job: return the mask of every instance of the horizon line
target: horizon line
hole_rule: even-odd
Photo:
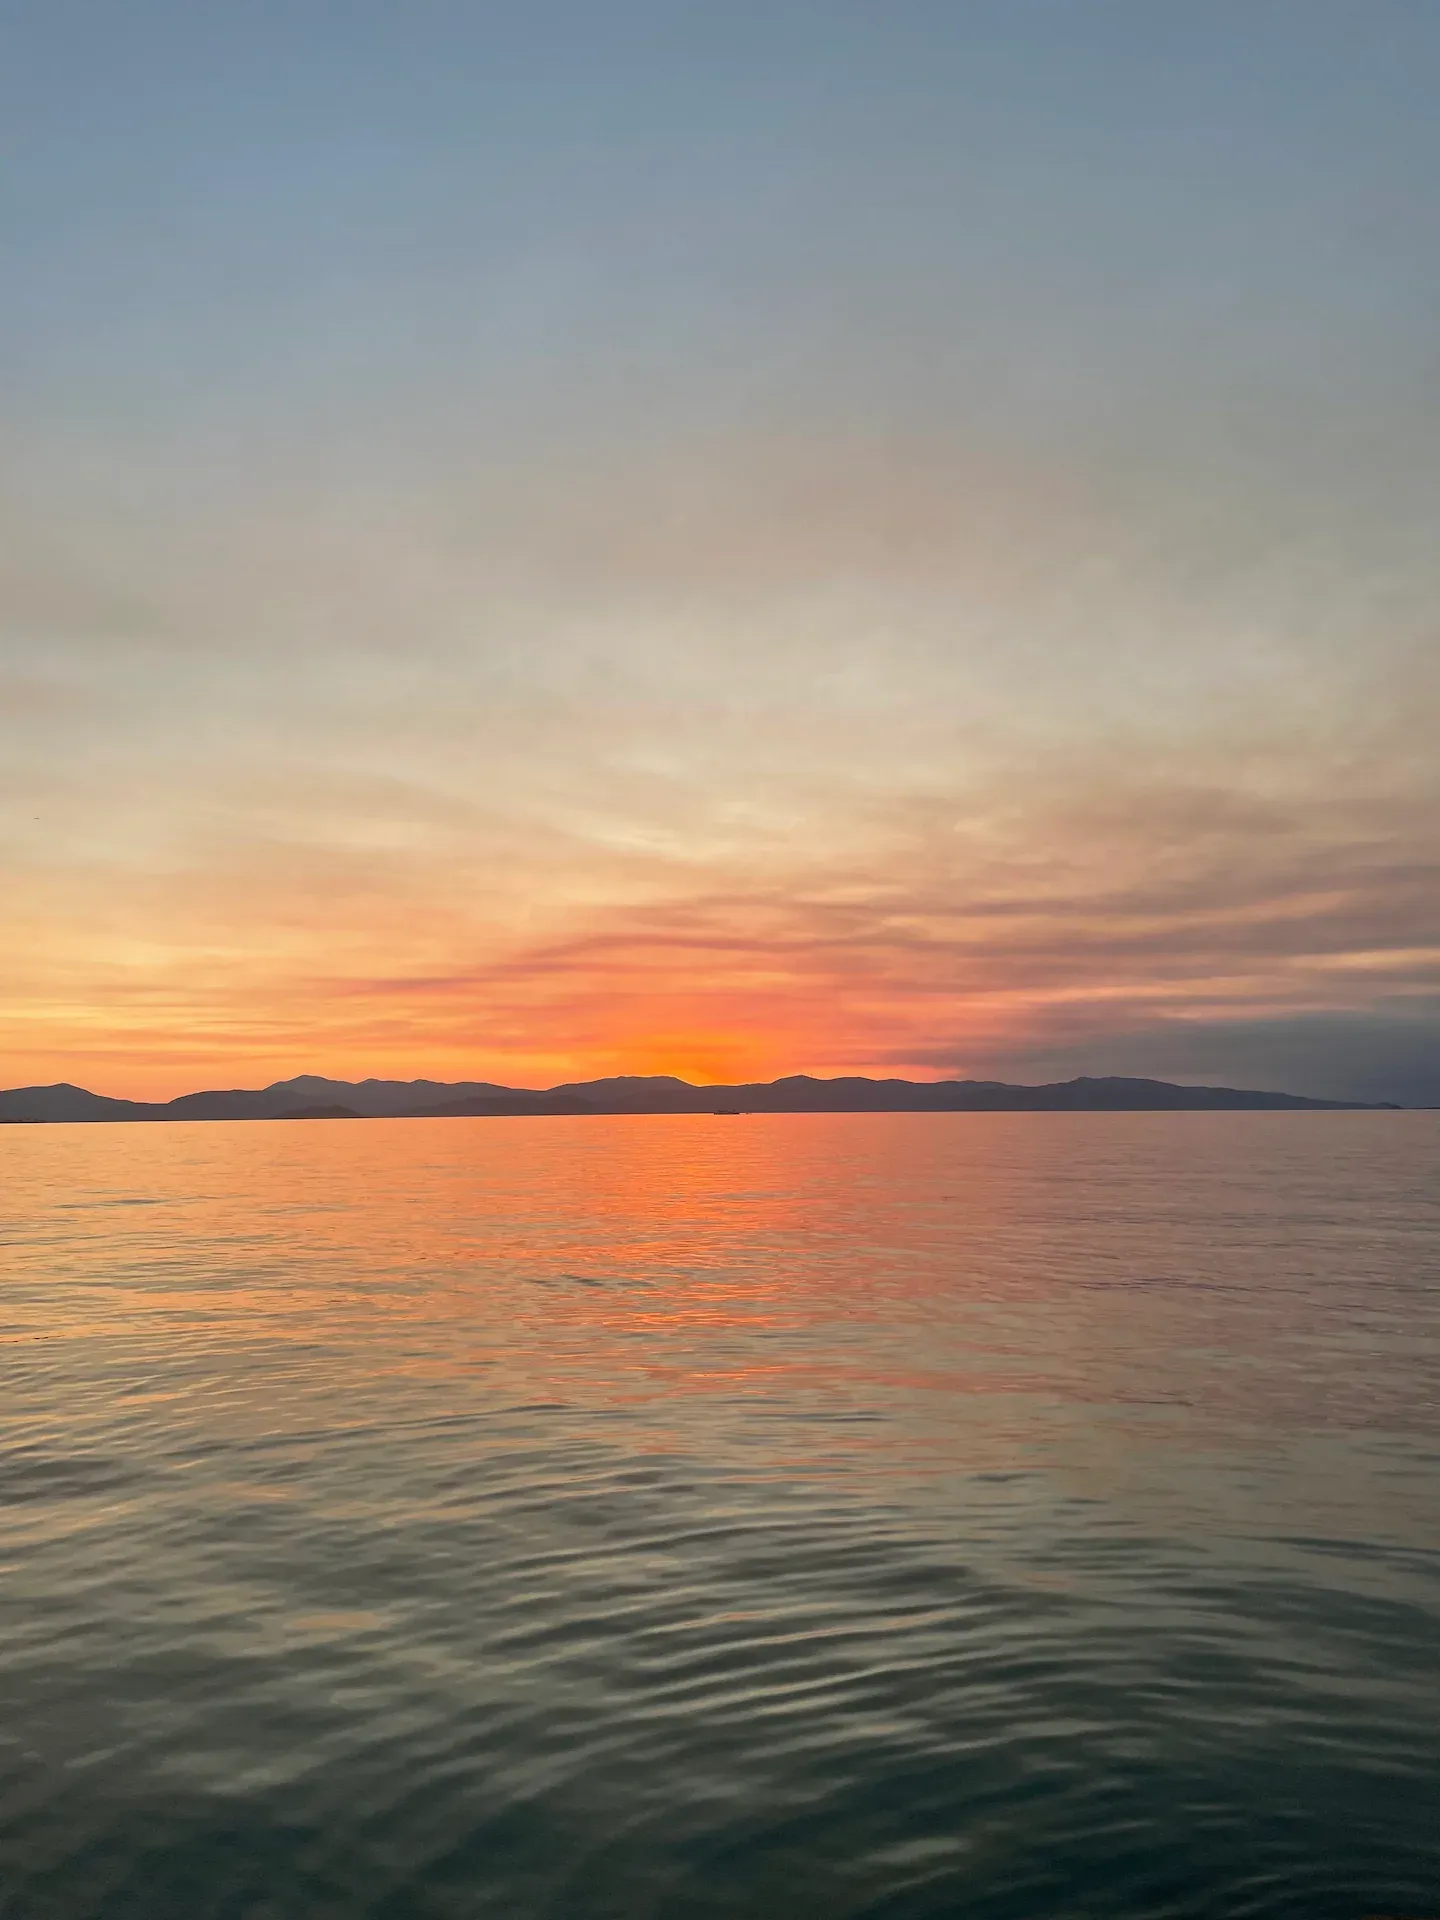
[[[8,1124],[103,1121],[246,1121],[274,1119],[469,1117],[770,1112],[1185,1111],[1405,1110],[1393,1100],[1356,1100],[1221,1083],[1169,1081],[1148,1076],[1080,1074],[1062,1080],[1026,1081],[953,1077],[927,1080],[850,1073],[827,1077],[797,1072],[762,1081],[693,1082],[675,1074],[611,1074],[539,1088],[476,1080],[384,1079],[374,1074],[357,1081],[304,1072],[257,1087],[197,1088],[160,1101],[101,1094],[70,1080],[0,1089],[0,1120]]]

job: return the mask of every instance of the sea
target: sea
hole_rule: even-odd
[[[0,1920],[980,1920],[1440,1916],[1440,1114],[1412,1112],[638,1116],[7,1127],[0,1130]]]

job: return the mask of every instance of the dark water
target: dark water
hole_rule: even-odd
[[[1012,1917],[1440,1914],[1440,1125],[1437,1115],[835,1116],[4,1129],[0,1147],[0,1920],[448,1920],[460,1916]]]

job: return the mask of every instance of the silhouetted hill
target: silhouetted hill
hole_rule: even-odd
[[[20,1088],[0,1092],[0,1116],[10,1119],[50,1122],[143,1119],[159,1117],[161,1110],[148,1104],[109,1098],[66,1083]]]
[[[671,1076],[621,1076],[539,1090],[510,1088],[490,1083],[367,1080],[354,1084],[304,1075],[257,1090],[236,1089],[195,1092],[161,1104],[113,1099],[67,1084],[0,1091],[0,1120],[46,1122],[101,1122],[179,1120],[239,1120],[309,1117],[462,1117],[622,1113],[949,1111],[1227,1111],[1334,1110],[1393,1104],[1329,1101],[1267,1091],[1182,1085],[1147,1079],[1091,1076],[1038,1086],[982,1081],[916,1082],[853,1076],[824,1080],[798,1074],[767,1083],[699,1087]]]

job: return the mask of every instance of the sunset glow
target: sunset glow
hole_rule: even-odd
[[[0,1079],[154,1097],[311,1071],[550,1083],[623,1071],[725,1081],[794,1072],[1049,1077],[1116,1070],[1368,1097],[1440,1098],[1440,680],[1434,249],[1420,244],[1440,142],[1406,39],[1246,28],[1243,76],[1218,61],[1204,8],[1161,31],[1142,10],[1012,29],[999,9],[926,26],[840,9],[818,37],[751,18],[656,39],[640,9],[573,15],[562,35],[477,14],[450,48],[371,9],[337,42],[300,10],[266,37],[209,8],[184,17],[144,5],[74,34],[32,10],[8,105],[26,292],[0,330],[11,393],[0,563]]]

